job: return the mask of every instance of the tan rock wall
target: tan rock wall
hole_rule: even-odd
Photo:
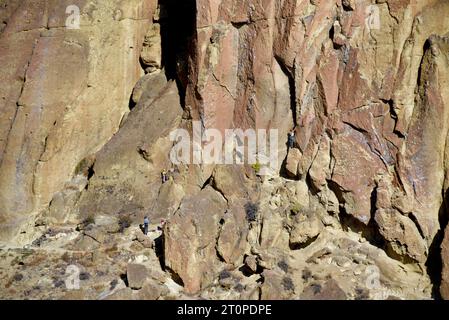
[[[3,221],[2,229],[13,225],[16,218],[25,217],[47,206],[53,195],[72,177],[75,166],[86,156],[97,151],[117,130],[121,119],[128,109],[129,100],[133,87],[142,74],[139,59],[143,39],[151,23],[151,18],[156,6],[156,0],[114,1],[41,1],[7,1],[9,20],[0,37],[0,61],[2,65],[1,80],[3,84],[1,89],[0,176],[0,215]],[[80,8],[81,16],[80,29],[65,29],[66,7],[73,4]]]

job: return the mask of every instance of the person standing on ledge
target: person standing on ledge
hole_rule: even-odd
[[[294,148],[295,142],[295,129],[291,130],[288,134],[288,148],[290,149]]]
[[[149,219],[146,215],[144,218],[144,234],[147,235],[148,233],[149,223]]]
[[[168,181],[168,178],[166,170],[165,169],[161,172],[161,176],[162,182],[163,184]]]

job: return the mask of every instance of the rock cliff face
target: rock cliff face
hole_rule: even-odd
[[[17,248],[27,245],[37,260],[43,249],[94,270],[100,264],[115,264],[103,275],[106,282],[126,274],[129,280],[112,289],[94,288],[87,282],[78,295],[85,298],[144,298],[184,297],[262,299],[326,299],[449,298],[449,232],[447,224],[449,101],[449,1],[439,0],[192,0],[34,1],[0,0],[0,60],[2,64],[0,96],[0,236],[5,252],[13,251],[24,264],[16,266],[31,279],[40,263],[32,262]],[[248,165],[173,164],[169,156],[174,143],[169,134],[178,127],[191,131],[197,120],[203,129],[267,129],[278,129],[278,166],[267,176],[261,176],[258,167]],[[146,214],[152,222],[168,220],[153,244],[136,227]],[[80,9],[80,28],[66,28],[67,7],[74,4]],[[18,278],[6,272],[1,297],[18,297],[6,286]],[[287,134],[295,129],[295,147],[287,150]],[[160,172],[170,168],[170,180],[162,185]],[[53,294],[69,298],[74,294],[62,290]],[[40,292],[26,291],[33,296],[48,297]],[[61,236],[48,232],[59,227]]]
[[[87,156],[98,151],[118,129],[120,121],[128,110],[130,91],[143,73],[138,62],[144,37],[156,7],[156,1],[1,1],[2,30],[0,47],[2,70],[0,159],[1,163],[0,194],[1,230],[3,236],[12,236],[20,225],[27,222],[36,213],[48,206],[54,194],[62,189],[73,175],[77,164]],[[70,30],[66,28],[66,8],[73,4],[83,9],[80,29]]]

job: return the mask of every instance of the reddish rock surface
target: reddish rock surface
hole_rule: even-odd
[[[71,240],[82,249],[102,250],[114,234],[122,232],[126,243],[128,227],[136,227],[147,214],[153,223],[168,219],[161,240],[153,247],[141,239],[132,246],[156,252],[166,270],[187,293],[213,297],[261,297],[265,299],[383,297],[381,292],[397,290],[391,295],[412,298],[432,297],[427,269],[447,218],[449,103],[449,18],[449,2],[444,0],[411,1],[293,0],[162,0],[25,1],[5,0],[0,5],[0,196],[0,240],[7,245],[45,244],[45,227],[68,226],[80,230],[96,217],[112,217],[108,236],[87,229]],[[270,176],[262,177],[255,166],[195,164],[174,165],[169,157],[172,144],[169,133],[178,128],[192,129],[192,120],[200,121],[203,129],[277,129],[279,165]],[[159,288],[154,296],[148,292],[154,284],[149,284],[137,294],[124,287],[111,292],[110,298],[159,297],[166,291]],[[378,266],[381,286],[388,282],[389,288],[364,288],[366,273],[359,267]],[[81,9],[81,29],[66,29],[66,6],[74,4]],[[443,270],[441,296],[448,298],[448,230],[442,245]],[[287,152],[287,133],[295,129],[296,147]],[[168,170],[169,182],[161,183],[161,171]],[[313,268],[319,279],[299,271]],[[357,287],[343,275],[349,273],[358,280]],[[83,290],[73,296],[92,296]],[[244,271],[246,280],[233,274]]]

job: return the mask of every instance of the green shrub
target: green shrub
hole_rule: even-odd
[[[253,170],[254,170],[256,174],[260,172],[261,168],[261,164],[257,161],[256,163],[251,166]]]

